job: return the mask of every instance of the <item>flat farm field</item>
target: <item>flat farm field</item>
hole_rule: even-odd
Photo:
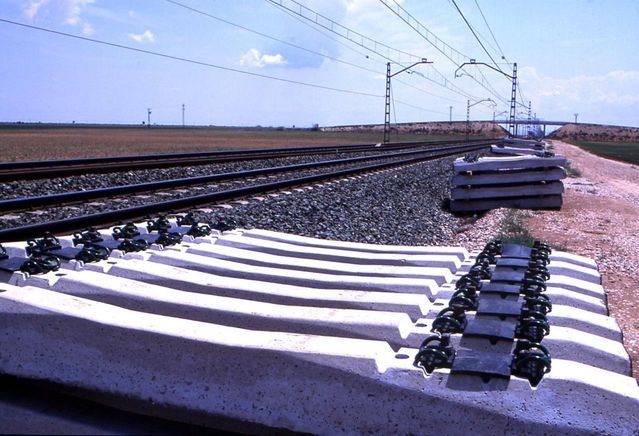
[[[622,161],[637,165],[639,164],[639,143],[603,142],[573,141],[576,145],[583,149],[599,156],[619,161]]]
[[[41,160],[55,159],[186,152],[234,149],[268,148],[340,144],[377,143],[382,140],[382,132],[327,132],[297,129],[254,128],[162,128],[76,127],[0,128],[0,161]],[[393,134],[391,140],[398,141],[452,139],[462,139],[454,136],[438,136],[419,134],[403,134],[399,136]]]

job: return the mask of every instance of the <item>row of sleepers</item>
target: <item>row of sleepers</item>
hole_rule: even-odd
[[[629,412],[639,405],[639,394],[616,322],[607,316],[605,298],[596,266],[590,259],[559,252],[552,254],[547,294],[552,298],[551,333],[544,341],[554,357],[552,370],[535,390],[525,380],[513,378],[505,385],[492,381],[478,389],[475,380],[458,376],[453,384],[447,369],[426,376],[412,363],[420,343],[429,334],[432,321],[454,292],[454,283],[473,263],[473,255],[462,248],[385,246],[321,240],[261,230],[246,230],[199,238],[186,237],[180,245],[126,254],[114,251],[108,260],[86,265],[71,261],[59,271],[32,277],[16,272],[0,289],[0,348],[0,371],[21,377],[48,380],[98,393],[122,396],[145,412],[170,408],[181,420],[218,427],[220,416],[238,423],[309,432],[419,431],[427,425],[435,431],[462,432],[462,428],[450,428],[450,420],[459,414],[480,433],[511,429],[530,431],[626,430],[637,424],[637,418]],[[19,256],[19,243],[6,248]],[[60,238],[63,244],[70,244],[71,238]]]

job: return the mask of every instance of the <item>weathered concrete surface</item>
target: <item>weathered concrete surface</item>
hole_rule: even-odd
[[[446,434],[465,434],[469,425],[477,434],[512,433],[597,433],[632,434],[638,424],[639,388],[629,374],[629,359],[620,342],[621,334],[613,318],[608,318],[597,266],[591,259],[553,251],[549,268],[551,276],[546,294],[552,298],[551,331],[543,342],[553,355],[553,368],[536,389],[514,375],[508,382],[458,375],[442,369],[427,377],[411,365],[418,346],[429,331],[437,312],[446,306],[455,289],[453,283],[471,267],[477,254],[458,250],[425,252],[416,247],[371,248],[367,243],[345,248],[322,241],[271,232],[241,230],[215,238],[186,241],[175,247],[125,255],[94,264],[66,263],[61,271],[33,277],[15,273],[10,284],[0,284],[0,351],[0,372],[33,379],[45,379],[89,391],[97,398],[116,396],[123,407],[208,426],[219,426],[220,417],[243,423],[243,427],[226,427],[231,430],[258,431],[281,429],[319,433],[422,433],[426,430]],[[461,348],[471,341],[493,347],[487,339],[453,337],[453,344]],[[353,261],[363,254],[374,255],[363,262]],[[450,427],[462,418],[467,425]],[[436,264],[444,259],[449,268]]]
[[[506,146],[510,146],[524,148],[542,149],[547,147],[547,143],[545,141],[531,140],[516,138],[506,138],[498,145]]]
[[[321,260],[366,265],[416,266],[425,267],[442,267],[447,268],[454,272],[459,268],[461,262],[458,256],[443,254],[401,254],[368,252],[352,250],[344,250],[332,248],[323,248],[306,246],[256,238],[249,238],[238,235],[224,235],[215,241],[215,245],[221,245],[276,255],[287,256],[294,256],[300,258]]]
[[[212,257],[168,251],[152,252],[149,261],[169,265],[182,267],[215,274],[227,277],[244,278],[269,282],[301,286],[318,289],[344,289],[401,292],[432,295],[439,289],[437,283],[431,279],[417,279],[397,277],[365,277],[353,275],[337,275],[302,271],[287,269],[252,266],[248,268],[245,264],[217,259]]]
[[[415,246],[405,246],[385,245],[361,243],[313,238],[273,231],[258,229],[252,229],[241,232],[243,237],[263,239],[308,247],[331,248],[342,250],[377,253],[420,255],[452,255],[457,256],[460,261],[466,260],[469,255],[468,251],[462,247]]]
[[[518,145],[507,147],[503,146],[491,145],[491,153],[495,154],[514,155],[525,155],[544,156],[546,150],[542,149],[537,149],[530,147],[529,148],[522,146]]]
[[[350,263],[324,261],[320,260],[299,258],[292,255],[288,256],[273,255],[266,253],[255,252],[247,249],[239,249],[223,245],[203,244],[181,244],[185,252],[205,256],[231,261],[238,262],[249,265],[288,269],[301,271],[325,273],[339,275],[357,275],[367,277],[389,277],[422,278],[435,280],[438,285],[451,281],[454,275],[449,268],[373,265],[362,265]]]
[[[451,197],[453,201],[479,199],[489,201],[493,199],[499,199],[513,197],[536,197],[543,196],[560,195],[564,192],[564,188],[562,182],[550,182],[542,184],[532,184],[509,186],[505,186],[473,187],[469,188],[456,187],[451,190]]]
[[[510,184],[515,183],[525,183],[549,181],[558,181],[566,177],[566,172],[564,168],[558,167],[552,168],[544,168],[531,171],[511,171],[483,172],[471,174],[457,174],[452,177],[452,186],[470,186]]]
[[[557,167],[565,167],[566,163],[566,157],[557,155],[553,157],[532,157],[528,156],[504,157],[485,157],[481,158],[476,162],[465,162],[461,157],[454,162],[454,171],[457,173],[465,172],[486,171],[508,170],[544,168]]]
[[[410,364],[416,349],[404,348],[395,354],[385,342],[247,330],[133,311],[36,288],[17,288],[1,284],[0,347],[15,350],[0,362],[0,370],[27,378],[54,377],[57,381],[106,393],[119,393],[132,398],[143,398],[181,414],[184,421],[195,420],[200,424],[210,424],[216,415],[221,414],[272,427],[318,433],[352,433],[375,432],[420,433],[426,428],[451,434],[465,434],[470,426],[477,434],[514,433],[599,433],[630,434],[638,427],[639,390],[634,379],[579,363],[558,359],[553,359],[553,369],[534,391],[525,381],[514,378],[505,388],[472,390],[469,380],[440,371],[426,378]],[[465,426],[450,425],[463,415]],[[14,347],[17,338],[23,346]]]
[[[306,287],[221,276],[172,266],[141,261],[134,259],[120,259],[106,265],[94,264],[86,265],[87,269],[106,273],[112,276],[121,277],[184,291],[201,293],[211,295],[243,298],[241,299],[297,306],[302,306],[389,311],[406,313],[412,319],[416,319],[429,312],[431,304],[426,293],[415,294],[396,292],[362,291],[339,289],[324,289],[320,292]]]
[[[560,208],[562,204],[562,199],[561,195],[552,195],[548,196],[540,197],[503,198],[475,200],[463,200],[451,201],[450,206],[451,211],[456,212],[481,211],[505,207],[510,208],[533,209],[551,209]]]
[[[175,289],[102,274],[94,271],[71,271],[61,274],[30,277],[20,282],[20,286],[34,286],[138,311],[254,330],[274,331],[354,338],[365,338],[385,341],[395,348],[404,347],[417,347],[429,332],[426,327],[415,326],[408,315],[402,312],[377,311],[282,305],[249,300],[181,291]]]

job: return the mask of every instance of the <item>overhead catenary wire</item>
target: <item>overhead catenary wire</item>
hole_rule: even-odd
[[[478,0],[474,0],[475,3],[479,11],[486,26],[487,27],[492,38],[495,43],[500,54],[502,59],[508,62],[508,61],[502,49],[493,32],[491,27],[488,22],[478,2]]]
[[[435,42],[431,39],[436,36],[422,24],[395,0],[378,0],[383,4],[394,14],[411,28],[426,41],[430,44],[456,66],[470,59],[470,57],[453,48],[449,45],[444,43],[438,38]],[[507,100],[503,98],[500,94],[487,86],[462,68],[462,71],[466,72],[473,80],[493,95],[494,97],[507,104]],[[460,63],[451,56],[455,55],[462,56]],[[477,97],[467,95],[469,99],[477,100]],[[446,45],[439,47],[437,41],[441,42]],[[390,6],[389,1],[393,2],[396,7]],[[445,51],[449,47],[450,54]]]
[[[486,48],[484,44],[479,37],[473,27],[463,13],[457,4],[455,0],[449,0],[454,6],[473,35],[484,51],[489,57],[495,66],[500,72],[504,73],[499,66],[491,54]]]
[[[313,24],[333,33],[354,44],[365,49],[394,64],[404,67],[408,61],[420,61],[423,57],[390,46],[382,42],[366,36],[355,30],[345,26],[325,16],[295,0],[264,0],[270,3],[298,16]],[[444,75],[431,65],[429,66],[442,79],[442,83],[422,75],[422,77],[434,83],[460,95],[466,98],[477,98],[466,92],[456,86],[446,79]],[[402,61],[402,56],[407,57],[407,61]]]
[[[318,33],[342,46],[351,51],[362,56],[368,60],[385,66],[386,62],[379,59],[372,58],[364,52],[358,50],[351,45],[346,43],[339,39],[333,36],[319,28],[315,27],[306,20],[301,18],[287,9],[281,7],[276,3],[269,0],[265,0],[267,4],[271,6],[281,12],[284,13],[301,24]]]
[[[504,64],[500,63],[495,65],[506,65],[512,66],[512,63],[510,63],[504,53],[502,48],[494,34],[493,30],[488,22],[484,13],[482,9],[479,4],[478,0],[474,0],[474,2],[493,40],[502,59],[507,62]],[[528,101],[523,92],[521,88],[520,81],[517,84],[517,90],[522,101],[522,103],[516,103],[526,107],[525,102]]]
[[[328,33],[314,26],[305,20],[299,17],[295,14],[284,8],[281,8],[273,2],[266,0],[266,3],[277,9],[303,25],[329,39],[335,42],[349,50],[364,57],[368,60],[385,66],[386,62],[379,59],[373,58],[361,51],[335,37],[332,36]],[[437,98],[456,103],[463,103],[463,101],[439,95],[426,90],[399,79],[395,79],[396,82],[431,96]],[[433,82],[433,80],[422,76],[424,78],[429,81]],[[439,83],[435,82],[436,84],[441,86]],[[375,53],[372,54],[379,56]],[[466,95],[460,94],[458,94],[464,96]]]
[[[487,49],[481,39],[478,33],[471,24],[466,17],[457,4],[456,0],[450,0],[461,17],[483,50],[488,56],[497,69],[503,74],[506,74],[500,67],[493,57],[491,53]],[[490,89],[494,95],[498,95],[490,83],[486,80]],[[483,78],[486,79],[483,71],[479,70],[480,73]]]
[[[247,27],[216,16],[209,13],[174,0],[164,0],[167,2],[215,20],[241,29],[260,36],[286,45],[333,61],[351,66],[359,69],[377,74],[381,74],[381,70],[379,71],[331,56],[290,42]]]
[[[380,71],[334,57],[282,39],[275,37],[240,24],[235,23],[207,12],[174,0],[164,0],[167,2],[198,14],[205,16],[209,18],[249,32],[257,35],[315,55],[368,72],[376,74],[383,74]],[[421,88],[409,84],[405,82],[399,82],[405,85],[435,97],[454,102],[458,101],[432,93]],[[380,60],[379,65],[385,65]],[[363,55],[360,51],[358,53]]]
[[[331,91],[370,97],[382,98],[385,96],[368,92],[339,88],[275,76],[243,70],[239,69],[192,59],[153,51],[129,46],[121,44],[68,33],[42,27],[0,18],[0,22],[39,31],[98,44],[146,54],[159,57],[189,63],[225,71],[287,83]]]
[[[382,61],[381,59],[373,58],[363,52],[358,50],[351,45],[346,43],[324,31],[321,29],[314,26],[305,19],[300,18],[298,15],[285,8],[279,7],[278,3],[266,0],[266,3],[292,18],[301,24],[355,53],[364,57],[370,61],[385,66],[388,59],[383,58],[379,54],[371,52],[372,54],[386,60]],[[395,82],[416,90],[436,98],[456,103],[463,103],[463,101],[444,96],[439,95],[432,92],[411,84],[400,79],[395,79]],[[397,103],[438,114],[446,114],[442,112],[429,110],[402,102]],[[434,82],[434,80],[424,76],[417,72],[413,72],[429,81],[441,86],[438,82]],[[459,95],[466,97],[466,95],[459,93]],[[451,90],[450,88],[446,87],[446,89]]]

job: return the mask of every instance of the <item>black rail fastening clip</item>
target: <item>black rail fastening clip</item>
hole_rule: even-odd
[[[540,344],[526,340],[518,340],[515,348],[513,360],[511,366],[512,374],[516,376],[528,379],[531,385],[535,387],[539,384],[545,374],[551,371],[551,357],[547,348]]]
[[[28,259],[21,265],[20,270],[21,271],[30,275],[41,274],[53,271],[57,271],[60,267],[61,263],[59,258],[55,256],[51,255],[43,254],[38,254],[33,256]]]
[[[117,240],[124,239],[133,239],[140,236],[140,233],[134,223],[127,223],[126,225],[119,227],[114,227],[112,234],[113,238]]]
[[[156,231],[159,233],[164,233],[170,231],[171,225],[166,216],[161,215],[157,219],[153,220],[149,220],[147,223],[147,229],[149,232]]]
[[[226,219],[220,218],[211,224],[211,228],[222,232],[236,229],[238,226],[237,222],[232,219]]]
[[[433,322],[432,325],[431,331],[441,333],[439,334],[454,333],[462,333],[467,325],[467,319],[464,308],[462,305],[448,307],[440,311]]]
[[[451,368],[455,355],[454,349],[450,344],[450,334],[443,334],[441,335],[432,335],[427,337],[422,343],[416,355],[414,362],[414,366],[422,369],[426,374],[430,374],[437,368]]]

